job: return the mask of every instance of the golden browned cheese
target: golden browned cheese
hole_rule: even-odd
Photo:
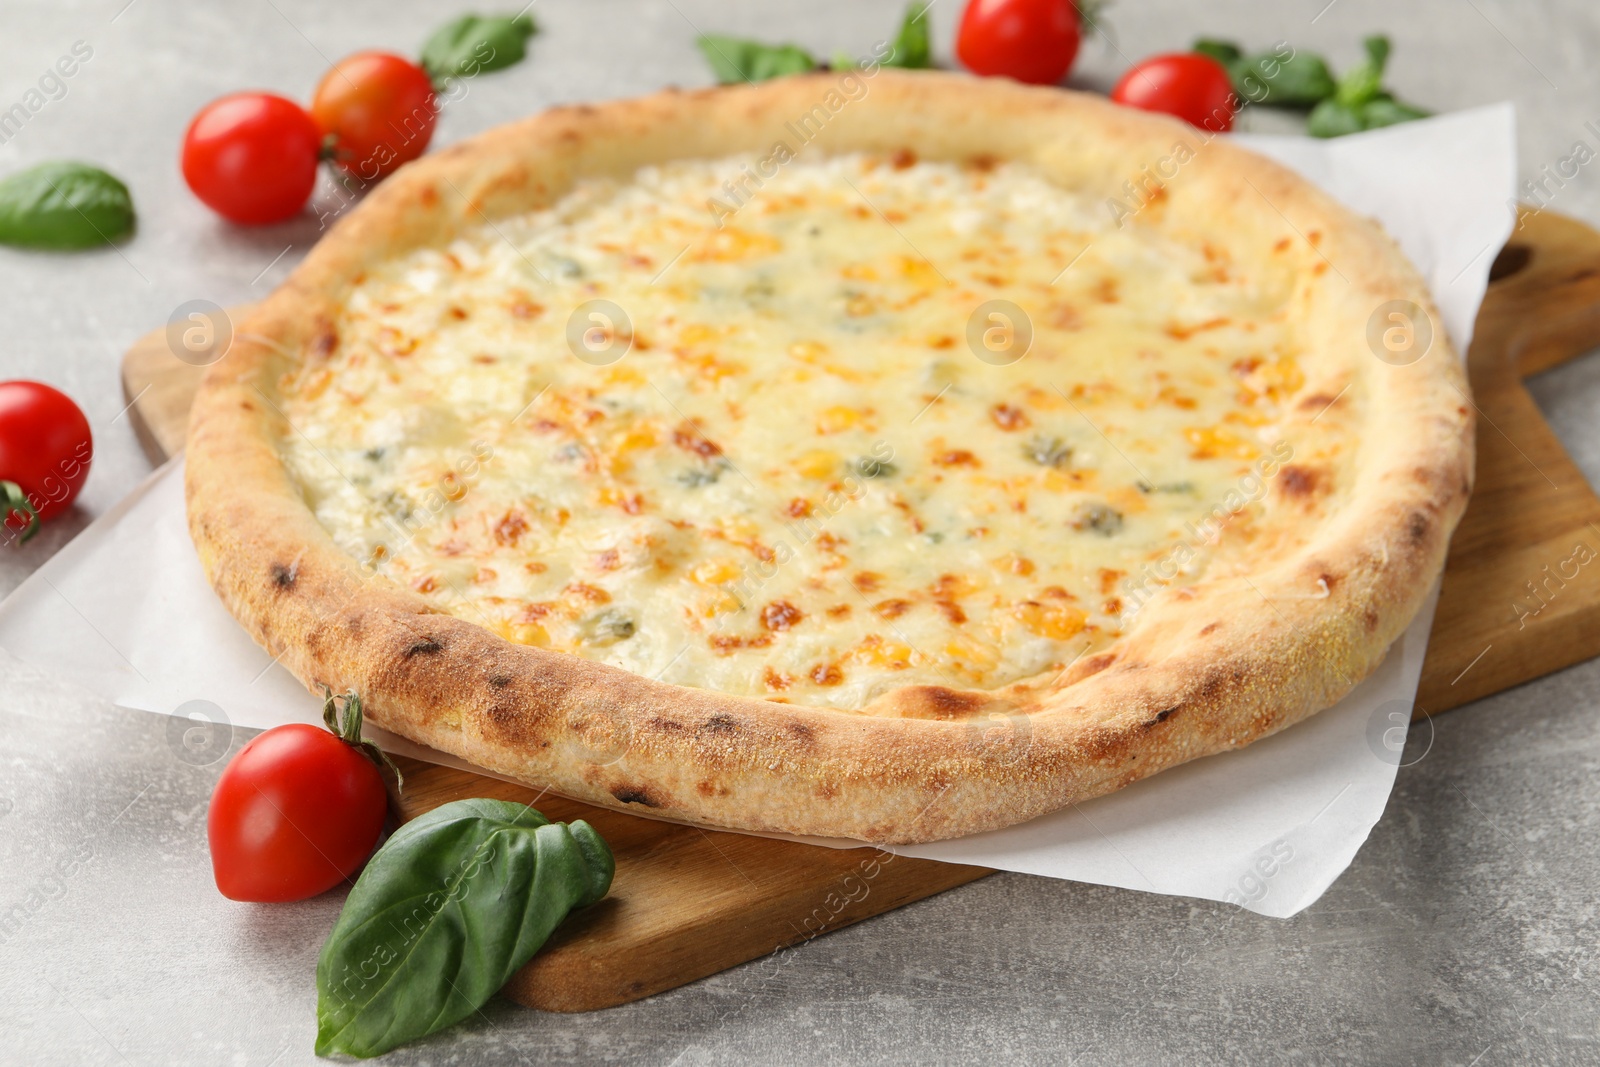
[[[337,354],[284,377],[285,458],[317,517],[344,550],[448,611],[518,642],[554,648],[681,684],[850,709],[906,683],[992,688],[1064,668],[1121,633],[1150,595],[1205,575],[1223,546],[1252,539],[1266,513],[1266,483],[1293,454],[1279,421],[1303,380],[1285,270],[1234,267],[1208,245],[1174,241],[1151,227],[1119,227],[1103,204],[1054,186],[1023,165],[967,166],[857,154],[789,165],[754,192],[757,157],[651,166],[630,182],[587,181],[550,209],[471,229],[446,247],[421,250],[372,270],[345,302]],[[1322,496],[1342,489],[1344,463],[1326,456],[1318,468]]]

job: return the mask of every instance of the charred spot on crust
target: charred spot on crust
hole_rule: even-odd
[[[665,732],[669,732],[680,731],[684,729],[684,724],[672,719],[656,716],[649,719],[649,725],[653,728]]]
[[[498,688],[504,688],[508,686],[512,683],[513,679],[510,675],[502,674],[495,674],[489,676],[486,680],[491,687]]]
[[[616,787],[611,790],[611,795],[620,802],[626,804],[638,804],[648,807],[657,807],[661,806],[643,789],[634,787]]]
[[[270,568],[270,575],[273,583],[279,590],[287,590],[293,587],[297,579],[298,573],[298,564],[294,563],[287,565],[280,563],[273,563]]]
[[[1376,631],[1380,620],[1379,616],[1376,612],[1369,609],[1365,613],[1363,619],[1366,630],[1370,633]]]
[[[1419,511],[1413,511],[1408,519],[1406,531],[1413,545],[1421,545],[1426,539],[1432,524],[1427,515]]]
[[[718,712],[710,716],[700,727],[700,732],[719,734],[732,734],[738,732],[740,728],[739,721],[733,716],[726,713]]]
[[[409,645],[403,654],[407,659],[416,656],[436,653],[442,650],[443,644],[432,638],[422,638]]]
[[[1148,729],[1164,722],[1179,710],[1179,706],[1173,706],[1158,712],[1153,718],[1142,723],[1142,727]]]
[[[796,742],[804,746],[812,746],[815,742],[815,733],[811,726],[803,722],[794,721],[786,724],[785,729]]]

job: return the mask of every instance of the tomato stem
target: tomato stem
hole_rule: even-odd
[[[380,771],[386,768],[395,775],[397,793],[403,789],[403,776],[399,768],[389,756],[375,743],[362,737],[363,709],[361,698],[353,689],[340,696],[336,697],[327,685],[323,684],[324,705],[323,712],[326,727],[342,740],[358,749],[378,766]]]
[[[38,511],[18,484],[8,480],[0,480],[0,507],[4,507],[4,515],[0,520],[8,524],[13,515],[20,512],[27,517],[27,523],[17,543],[25,543],[37,533],[40,526]]]

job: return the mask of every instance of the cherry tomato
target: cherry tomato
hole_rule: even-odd
[[[324,77],[314,93],[310,111],[320,128],[333,139],[335,161],[351,174],[368,181],[380,178],[424,152],[432,136],[438,109],[431,80],[422,68],[398,55],[370,50],[341,59]]]
[[[89,424],[81,410],[67,395],[38,381],[0,381],[0,507],[4,507],[4,524],[10,531],[21,531],[24,541],[37,530],[36,520],[46,521],[70,507],[87,477],[94,449]]]
[[[1025,83],[1050,85],[1060,82],[1071,69],[1081,43],[1080,15],[1071,0],[971,0],[962,16],[955,49],[962,64],[978,75],[1003,75]]]
[[[381,772],[360,747],[323,728],[297,723],[269,729],[246,744],[225,769],[213,792],[208,817],[208,835],[216,884],[223,895],[239,901],[282,902],[305,899],[324,892],[354,874],[372,852],[381,834],[388,805]]]
[[[1120,103],[1142,109],[1174,115],[1197,127],[1223,133],[1231,128],[1239,102],[1226,69],[1214,59],[1194,52],[1154,56],[1142,61],[1126,72],[1113,89],[1111,98]]]
[[[199,199],[230,221],[248,225],[275,223],[294,216],[305,206],[314,187],[323,137],[308,112],[292,101],[269,93],[248,92],[225,96],[209,104],[196,115],[185,134],[180,164],[187,184]]]

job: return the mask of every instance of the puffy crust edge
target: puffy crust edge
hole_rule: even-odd
[[[657,682],[578,657],[512,644],[360,569],[317,523],[284,469],[274,442],[289,432],[272,384],[287,366],[331,350],[339,301],[369,266],[482,221],[547,205],[584,174],[627,175],[644,163],[761,150],[840,85],[835,74],[547,111],[405,166],[332,230],[279,290],[238,327],[231,352],[209,369],[191,415],[186,477],[190,530],[210,583],[249,632],[306,684],[361,691],[373,722],[483,767],[596,804],[718,826],[900,843],[941,839],[1006,826],[1106,793],[1186,760],[1251,743],[1334,703],[1379,664],[1438,576],[1472,482],[1473,421],[1463,367],[1437,325],[1435,346],[1420,363],[1394,368],[1364,353],[1349,360],[1368,404],[1351,502],[1294,552],[1265,561],[1249,579],[1207,582],[1153,599],[1128,635],[1060,681],[982,692],[911,686],[885,695],[866,714],[788,705]],[[813,140],[822,151],[912,149],[929,158],[1015,158],[1107,195],[1179,142],[1196,150],[1156,211],[1248,256],[1283,229],[1322,234],[1314,253],[1337,267],[1303,289],[1303,312],[1311,333],[1326,346],[1363,347],[1367,315],[1386,299],[1410,299],[1439,321],[1423,282],[1383,233],[1277,165],[1160,117],[1131,112],[1086,95],[948,75],[879,72]]]

